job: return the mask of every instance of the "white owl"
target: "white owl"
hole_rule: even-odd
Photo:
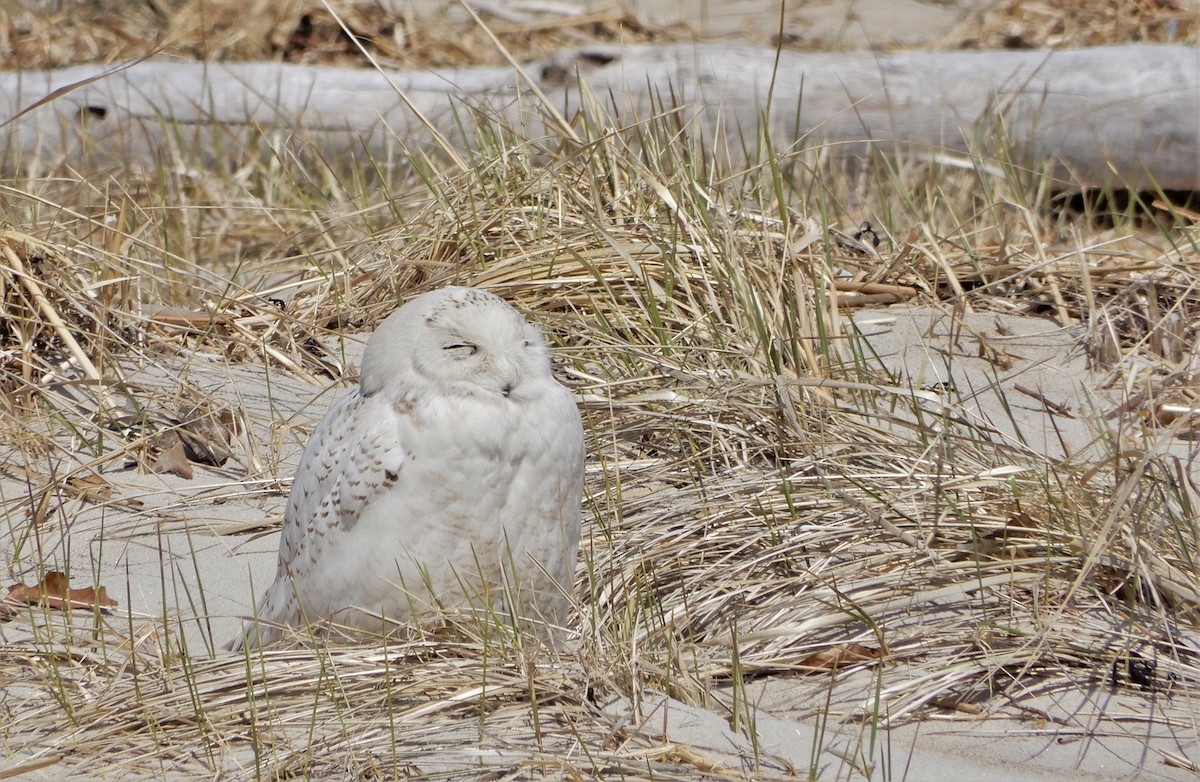
[[[566,618],[580,534],[585,439],[573,395],[553,378],[543,334],[503,300],[479,289],[448,287],[412,299],[381,323],[369,341],[362,360],[360,387],[333,407],[313,433],[302,456],[286,506],[276,578],[230,649],[266,644],[282,635],[279,626],[298,627],[325,620],[376,633],[445,610],[494,610],[507,615],[517,614],[544,628],[561,626]]]

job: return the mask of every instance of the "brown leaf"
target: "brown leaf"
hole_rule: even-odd
[[[192,479],[194,474],[190,463],[187,458],[183,443],[177,438],[172,445],[162,452],[150,468],[153,473],[171,473],[187,480]]]
[[[98,591],[91,587],[75,589],[70,588],[67,576],[61,572],[51,571],[46,574],[40,583],[30,586],[20,583],[10,586],[2,608],[6,614],[11,615],[15,606],[26,604],[35,604],[53,608],[65,609],[103,607],[112,607],[118,605],[117,601],[109,598],[105,587],[100,587]]]
[[[807,657],[799,663],[799,667],[806,672],[817,672],[825,670],[834,670],[854,663],[878,660],[880,656],[879,650],[856,643],[849,643],[830,647],[815,653]]]
[[[950,697],[937,696],[929,700],[929,704],[934,707],[972,715],[980,715],[984,713],[984,708],[979,704],[960,700]]]
[[[70,476],[65,483],[77,492],[80,497],[88,501],[99,502],[110,500],[113,495],[113,487],[100,476],[94,473]]]

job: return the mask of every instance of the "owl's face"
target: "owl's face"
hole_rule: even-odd
[[[478,289],[449,287],[415,298],[387,318],[372,336],[363,359],[361,374],[363,392],[369,394],[383,388],[402,387],[408,394],[429,391],[452,395],[522,399],[534,393],[551,376],[548,353],[540,330],[523,319],[520,314],[500,298]]]

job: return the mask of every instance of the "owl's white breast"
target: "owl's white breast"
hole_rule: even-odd
[[[310,614],[324,615],[349,606],[403,620],[437,605],[449,607],[473,604],[481,597],[463,591],[491,591],[493,600],[504,593],[505,574],[518,573],[525,601],[539,603],[540,593],[558,590],[554,582],[571,587],[580,531],[580,496],[583,471],[583,442],[578,413],[571,394],[552,380],[524,391],[520,402],[494,395],[475,397],[433,397],[397,405],[367,402],[358,413],[375,428],[394,429],[406,457],[397,481],[368,501],[351,528],[337,532],[334,580],[343,588],[302,593]],[[557,606],[548,612],[561,622],[563,611]],[[338,619],[358,624],[356,617],[347,613]]]

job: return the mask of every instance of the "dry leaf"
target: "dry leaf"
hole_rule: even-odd
[[[830,647],[810,655],[799,663],[800,670],[807,672],[816,672],[826,670],[834,670],[854,663],[879,660],[880,654],[879,650],[856,643],[849,643]]]
[[[187,458],[183,444],[179,439],[175,439],[174,444],[162,452],[150,468],[153,473],[171,473],[188,480],[192,479],[194,474],[190,463]]]
[[[77,492],[80,497],[88,501],[101,502],[110,500],[113,495],[113,487],[101,477],[93,472],[85,475],[74,475],[68,478],[66,484]]]
[[[961,700],[951,697],[938,696],[930,699],[929,704],[934,707],[972,715],[980,715],[984,713],[984,708],[979,704]]]
[[[100,587],[98,591],[91,587],[76,589],[71,589],[66,574],[52,570],[46,574],[40,583],[30,586],[20,583],[10,586],[3,605],[0,610],[4,615],[12,615],[16,606],[27,604],[34,604],[52,608],[68,609],[101,607],[103,608],[117,606],[117,601],[109,598],[105,587]]]

